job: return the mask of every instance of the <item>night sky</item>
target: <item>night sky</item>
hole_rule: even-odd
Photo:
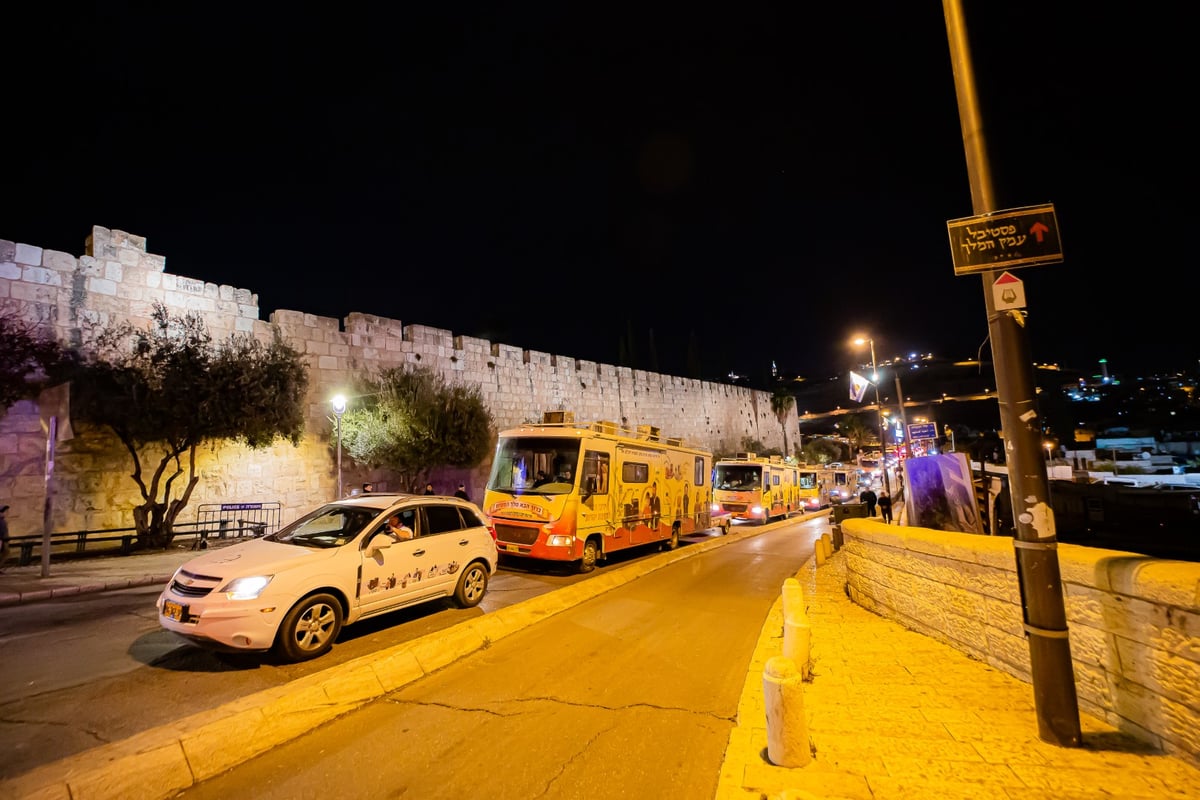
[[[973,214],[942,3],[795,3],[638,6],[398,4],[376,12],[325,6],[202,3],[105,3],[87,12],[54,7],[3,13],[5,140],[0,237],[79,255],[93,224],[140,234],[172,273],[249,289],[259,295],[261,316],[286,308],[339,318],[357,310],[567,356],[617,363],[622,338],[632,333],[636,366],[689,376],[688,346],[695,346],[706,379],[778,369],[816,379],[853,368],[852,332],[874,336],[878,359],[913,351],[973,359],[988,334],[982,276],[955,276],[945,222]],[[1053,202],[1063,242],[1064,263],[1014,270],[1026,287],[1032,357],[1083,369],[1106,357],[1114,373],[1196,368],[1194,219],[1193,26],[1174,10],[1022,1],[964,3],[996,197],[1001,210]]]

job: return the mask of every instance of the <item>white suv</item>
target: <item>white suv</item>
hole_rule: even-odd
[[[454,497],[395,494],[369,494],[321,506],[275,533],[250,541],[210,551],[181,565],[156,602],[161,626],[205,648],[230,651],[273,651],[287,661],[302,661],[320,656],[331,648],[342,626],[399,608],[451,596],[460,607],[473,607],[481,601],[498,562],[495,538],[477,505]]]

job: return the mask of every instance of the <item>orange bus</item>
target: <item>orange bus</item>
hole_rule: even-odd
[[[800,469],[796,464],[787,462],[780,456],[760,457],[753,453],[740,453],[731,459],[722,459],[716,463],[713,479],[714,512],[728,513],[734,521],[765,523],[774,517],[786,516],[803,508],[800,493]]]
[[[612,422],[575,423],[571,412],[547,412],[540,424],[527,424],[500,433],[482,506],[496,534],[498,550],[505,557],[576,563],[578,572],[589,572],[611,553],[638,546],[657,545],[668,550],[676,548],[681,537],[711,528],[711,453],[687,445],[680,439],[662,437],[658,427],[646,425],[627,430]]]

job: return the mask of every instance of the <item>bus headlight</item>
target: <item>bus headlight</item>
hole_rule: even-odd
[[[574,536],[557,534],[547,536],[546,543],[548,547],[570,547],[573,543]]]

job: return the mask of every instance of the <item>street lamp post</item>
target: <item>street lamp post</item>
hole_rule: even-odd
[[[343,495],[342,456],[341,433],[341,422],[342,416],[346,409],[346,397],[341,394],[336,394],[331,401],[332,407],[336,420],[336,437],[337,441],[336,460],[337,482],[337,494],[335,499],[341,499]]]
[[[854,343],[860,346],[865,343],[869,344],[870,349],[872,373],[871,379],[874,390],[880,435],[881,453],[881,461],[885,492],[890,496],[891,492],[887,464],[887,452],[884,417],[879,395],[876,361],[873,339],[866,337],[855,338]]]

